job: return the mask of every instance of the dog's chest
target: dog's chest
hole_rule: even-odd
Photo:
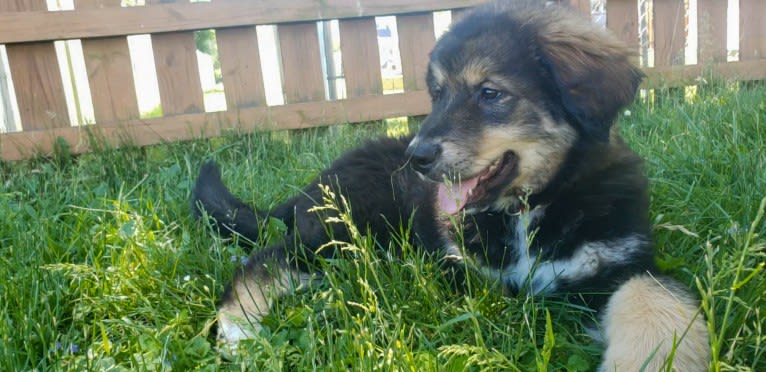
[[[505,221],[504,232],[495,244],[503,245],[501,251],[503,256],[502,263],[498,265],[486,265],[482,268],[482,272],[495,280],[499,280],[505,285],[515,291],[521,291],[533,294],[543,294],[555,292],[560,286],[559,282],[570,276],[563,274],[582,273],[595,271],[598,261],[592,262],[587,259],[562,259],[556,257],[555,247],[537,243],[536,236],[539,226],[544,222],[545,212],[545,207],[537,207],[531,211],[508,217]],[[499,250],[495,249],[495,256]]]
[[[538,207],[527,213],[522,213],[509,219],[507,223],[507,233],[504,239],[505,251],[509,258],[508,263],[501,269],[490,269],[489,274],[493,277],[499,279],[506,285],[516,290],[525,288],[533,294],[552,292],[556,290],[556,278],[563,268],[556,269],[545,257],[550,254],[544,250],[551,248],[535,245],[535,235],[538,227],[545,215],[545,207]]]
[[[497,264],[484,264],[481,271],[493,279],[499,280],[510,289],[531,294],[549,294],[595,276],[608,267],[624,266],[636,260],[647,251],[648,243],[647,238],[639,234],[628,234],[622,237],[604,240],[581,241],[574,243],[572,237],[562,230],[554,236],[539,236],[538,234],[544,227],[546,215],[546,208],[539,207],[529,212],[513,216],[507,219],[502,239],[495,240],[496,247],[493,252],[496,256],[500,251],[505,259],[485,262]],[[551,235],[549,228],[547,235]]]

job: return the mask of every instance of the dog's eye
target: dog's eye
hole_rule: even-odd
[[[442,93],[442,92],[441,88],[437,87],[431,89],[431,97],[433,101],[435,101],[439,99]]]
[[[495,100],[502,96],[502,92],[500,91],[495,89],[489,88],[482,88],[480,93],[481,97],[481,99],[489,101]]]

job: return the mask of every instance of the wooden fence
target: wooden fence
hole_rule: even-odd
[[[339,123],[350,123],[426,114],[431,107],[423,84],[428,52],[435,42],[433,11],[465,8],[487,0],[221,0],[193,3],[187,1],[146,0],[146,6],[120,7],[121,0],[74,0],[75,11],[47,11],[46,0],[3,0],[0,4],[0,44],[5,44],[22,130],[0,134],[0,157],[9,161],[52,152],[56,141],[65,140],[74,152],[88,152],[92,141],[104,141],[116,146],[126,143],[145,145],[221,135],[226,132],[302,128]],[[606,7],[607,27],[639,50],[639,29],[651,20],[655,67],[647,69],[646,87],[695,84],[698,78],[710,72],[729,79],[766,79],[766,0],[739,0],[740,20],[739,62],[727,62],[726,0],[697,0],[698,13],[699,64],[684,65],[683,55],[688,17],[683,0],[653,0],[651,18],[642,13],[636,0],[608,0]],[[82,125],[70,123],[62,78],[53,41],[81,39],[96,124]],[[140,119],[127,36],[150,33],[162,111],[161,118]],[[205,112],[196,55],[194,30],[215,29],[227,109],[220,112]],[[347,98],[337,100],[326,100],[317,21],[338,19]],[[383,94],[375,16],[395,15],[399,40],[403,93]],[[255,25],[277,25],[284,104],[267,106]],[[590,12],[590,0],[563,0],[586,15]]]

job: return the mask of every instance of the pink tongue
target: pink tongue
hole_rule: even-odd
[[[438,193],[437,197],[439,209],[443,212],[452,215],[460,211],[465,205],[470,195],[470,191],[474,189],[477,184],[478,177],[474,177],[474,178],[450,185],[441,182],[438,187]]]

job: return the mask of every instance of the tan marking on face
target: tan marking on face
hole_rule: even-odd
[[[510,91],[517,90],[520,86],[519,82],[509,76],[498,74],[492,60],[488,58],[474,58],[465,65],[461,71],[460,76],[468,87],[478,87],[484,85],[497,89]]]
[[[439,161],[437,170],[454,179],[461,178],[468,179],[484,167],[477,165],[474,153],[471,151],[471,147],[465,144],[451,141],[441,141],[442,151]]]
[[[437,170],[453,179],[461,178],[466,179],[478,174],[502,157],[505,152],[512,151],[519,157],[518,176],[511,183],[510,188],[525,192],[539,192],[551,179],[559,169],[577,136],[575,129],[566,123],[556,123],[543,111],[535,107],[529,102],[521,101],[518,105],[527,105],[519,110],[535,111],[540,122],[513,122],[505,125],[485,127],[476,142],[465,142],[441,139],[442,153]]]
[[[432,61],[430,66],[431,70],[431,73],[434,78],[434,79],[437,84],[442,85],[445,83],[447,75],[441,65],[434,61]]]
[[[491,74],[492,61],[486,58],[474,58],[464,66],[460,74],[460,75],[467,85],[471,87],[478,86],[487,80],[489,75]]]
[[[518,176],[512,181],[511,188],[526,192],[536,192],[541,190],[551,179],[560,168],[567,154],[577,137],[576,130],[566,123],[557,124],[548,117],[541,114],[542,122],[534,124],[513,123],[503,126],[485,128],[479,148],[476,163],[489,165],[508,151],[513,151],[518,157]]]

